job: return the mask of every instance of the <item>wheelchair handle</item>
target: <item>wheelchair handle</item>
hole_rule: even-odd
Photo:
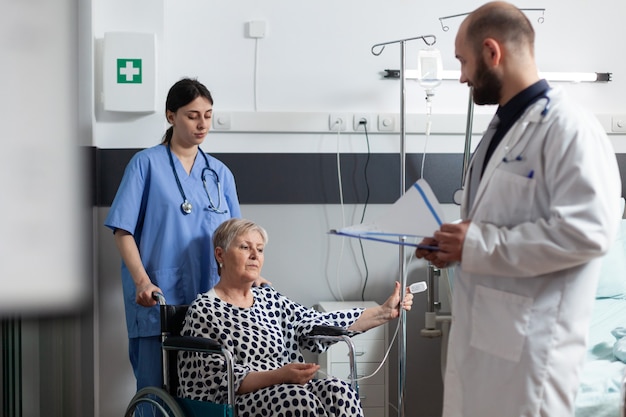
[[[160,306],[161,305],[165,305],[166,303],[166,301],[164,295],[161,293],[156,291],[152,293],[152,298],[158,302]]]

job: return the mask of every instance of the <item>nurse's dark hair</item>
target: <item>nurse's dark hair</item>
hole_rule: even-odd
[[[166,115],[167,118],[167,111],[175,112],[180,108],[190,103],[198,97],[205,97],[213,106],[213,99],[208,89],[201,83],[195,79],[187,78],[183,78],[174,84],[170,89],[167,96],[165,105]],[[162,140],[162,144],[166,144],[170,143],[173,133],[173,126],[170,126],[167,130]]]
[[[470,14],[467,20],[466,31],[466,39],[472,46],[476,54],[481,54],[483,42],[486,38],[492,38],[501,43],[506,44],[512,49],[521,48],[529,48],[531,55],[534,55],[534,50],[535,32],[531,23],[525,14],[519,9],[513,5],[505,2],[497,2],[486,3]]]
[[[268,235],[265,229],[259,225],[247,219],[236,218],[232,218],[222,223],[214,232],[213,237],[213,248],[221,247],[225,252],[229,250],[231,244],[240,235],[250,232],[257,232],[261,235],[264,245],[268,243]],[[221,268],[218,262],[218,274],[221,275]]]

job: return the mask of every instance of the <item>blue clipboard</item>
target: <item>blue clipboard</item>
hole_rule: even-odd
[[[350,233],[343,231],[332,229],[328,232],[330,234],[374,241],[412,247],[419,249],[434,251],[439,251],[439,246],[426,245],[407,241],[400,240],[401,236],[394,234],[377,233],[357,234]],[[407,237],[420,238],[417,236],[405,236]],[[391,239],[392,236],[397,238],[399,240]],[[388,238],[382,237],[384,236]]]
[[[442,210],[437,199],[429,185],[424,179],[418,179],[383,215],[372,221],[338,229],[329,230],[330,234],[412,247],[434,251],[440,250],[437,246],[415,243],[416,240],[431,236],[439,229],[443,222]],[[414,241],[408,241],[401,238],[408,238]]]

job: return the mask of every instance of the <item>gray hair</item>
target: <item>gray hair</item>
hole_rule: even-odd
[[[232,218],[220,224],[213,234],[213,244],[214,248],[221,247],[226,253],[235,238],[249,232],[258,232],[261,236],[265,245],[268,241],[268,234],[264,228],[249,220],[237,218]],[[222,273],[218,263],[218,274]]]

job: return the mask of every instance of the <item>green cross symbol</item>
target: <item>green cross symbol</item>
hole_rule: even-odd
[[[135,83],[142,84],[142,59],[117,59],[117,84],[130,83]]]

